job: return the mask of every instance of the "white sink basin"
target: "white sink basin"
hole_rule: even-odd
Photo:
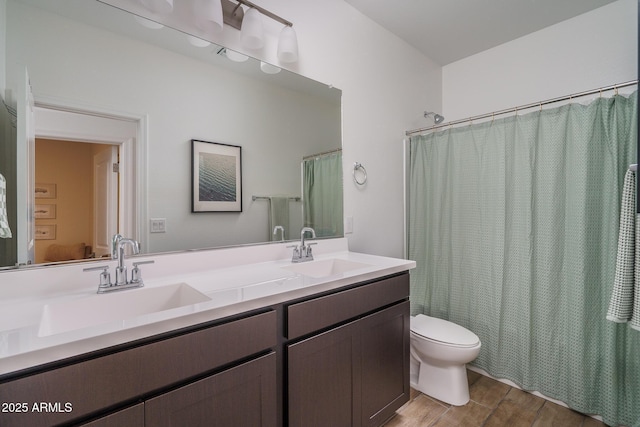
[[[372,266],[372,265],[358,262],[339,259],[328,259],[326,260],[322,260],[299,263],[283,268],[290,271],[307,276],[317,278],[325,277],[340,274],[354,270]]]
[[[185,283],[180,283],[171,285],[157,287],[118,291],[113,293],[102,294],[80,299],[46,305],[42,312],[38,336],[48,336],[74,330],[116,321],[122,321],[146,314],[155,313],[207,301],[211,299]]]

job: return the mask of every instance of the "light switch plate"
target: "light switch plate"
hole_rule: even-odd
[[[150,221],[150,233],[165,233],[166,231],[166,218],[151,218]]]

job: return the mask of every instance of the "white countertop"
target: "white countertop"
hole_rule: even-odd
[[[315,261],[337,259],[366,264],[362,268],[318,278],[298,274],[285,268],[292,265],[290,257],[291,250],[284,244],[254,246],[145,257],[137,260],[155,260],[154,264],[140,265],[145,282],[145,288],[120,291],[121,294],[173,284],[185,283],[210,298],[208,301],[127,319],[94,325],[47,336],[38,336],[43,309],[46,305],[88,298],[95,298],[99,272],[82,273],[83,268],[99,265],[110,265],[112,274],[114,262],[96,262],[0,273],[0,376],[5,374],[170,331],[253,310],[372,279],[409,270],[415,267],[414,261],[349,252],[346,239],[320,240],[314,249]],[[124,263],[131,269],[131,259]]]

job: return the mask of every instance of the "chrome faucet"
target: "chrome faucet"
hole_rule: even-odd
[[[301,231],[301,241],[300,246],[294,246],[294,249],[292,258],[292,262],[296,263],[308,261],[313,261],[313,256],[311,246],[318,243],[313,243],[305,244],[305,234],[310,231],[312,238],[316,238],[315,230],[310,227],[303,227]]]
[[[140,287],[144,286],[141,273],[138,266],[142,264],[149,264],[155,262],[152,260],[133,263],[132,275],[131,280],[127,280],[127,269],[124,263],[124,249],[127,245],[131,246],[133,254],[140,254],[140,246],[138,242],[132,239],[123,237],[119,234],[113,235],[111,251],[112,259],[116,259],[118,262],[116,269],[116,278],[115,283],[111,283],[111,280],[108,266],[102,266],[87,268],[82,271],[89,271],[102,270],[100,277],[100,281],[98,289],[98,294],[103,293],[120,290]]]
[[[124,247],[127,245],[131,246],[133,255],[139,254],[140,250],[139,243],[134,240],[129,238],[125,238],[118,234],[113,238],[114,247],[111,254],[117,253],[118,266],[116,269],[116,285],[124,285],[129,283],[127,279],[127,269],[124,263]]]
[[[283,226],[277,225],[274,227],[273,234],[274,236],[277,235],[278,230],[282,231],[281,232],[281,239],[280,241],[284,242],[285,238],[285,231]]]

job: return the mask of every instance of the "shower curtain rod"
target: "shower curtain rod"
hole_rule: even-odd
[[[343,151],[342,150],[342,148],[337,148],[339,149],[336,149],[319,153],[305,156],[304,155],[303,160],[307,160],[309,159],[327,155],[339,152]]]
[[[492,118],[498,115],[501,115],[537,107],[541,107],[545,105],[581,97],[618,89],[639,84],[637,80],[627,82],[591,90],[538,102],[481,115],[453,121],[445,123],[435,126],[427,127],[406,131],[406,136],[410,136],[424,132],[438,129],[476,120],[479,120],[487,118]]]

